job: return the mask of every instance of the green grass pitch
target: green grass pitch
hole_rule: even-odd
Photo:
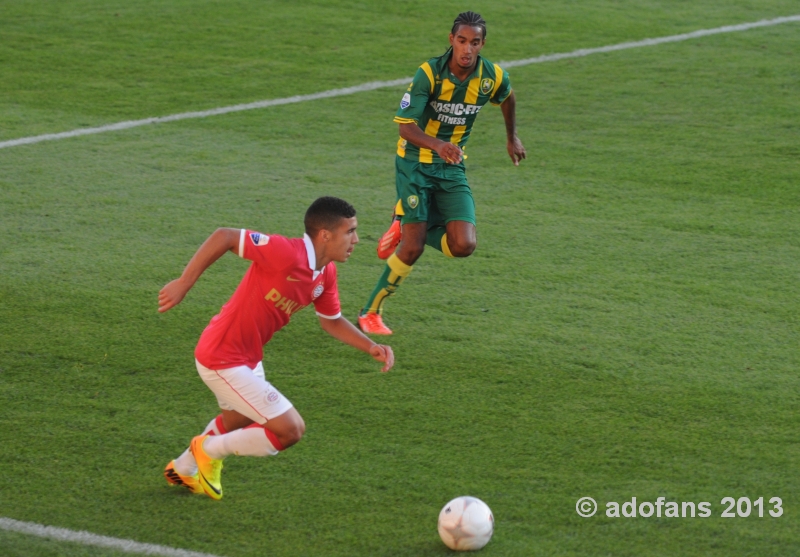
[[[274,459],[229,458],[224,473],[225,497],[220,503],[168,488],[161,470],[215,414],[215,401],[193,369],[192,350],[204,326],[236,286],[247,264],[228,254],[207,272],[178,309],[157,315],[156,296],[216,226],[235,226],[299,236],[303,211],[316,196],[334,193],[358,208],[362,243],[339,271],[344,314],[353,320],[382,269],[373,251],[394,203],[394,114],[401,88],[0,150],[0,516],[229,557],[294,556],[433,556],[450,554],[436,536],[437,512],[454,495],[482,497],[494,511],[498,528],[485,556],[783,556],[800,554],[800,461],[798,401],[800,394],[800,23],[511,69],[521,135],[529,156],[517,169],[507,160],[501,111],[487,108],[478,120],[468,150],[467,170],[477,202],[479,246],[473,257],[453,262],[430,250],[385,310],[398,365],[387,375],[371,359],[325,336],[311,311],[300,312],[264,351],[268,376],[295,404],[309,425],[305,440]],[[411,76],[420,62],[444,50],[450,21],[463,9],[479,10],[490,23],[484,55],[497,62],[797,14],[796,0],[638,0],[422,2],[4,1],[0,4],[0,141]],[[710,518],[607,518],[604,503],[657,499],[713,503]],[[116,552],[0,531],[0,555],[110,557]],[[783,517],[721,518],[725,497],[782,497]],[[574,504],[587,495],[602,505],[597,517],[580,518]]]

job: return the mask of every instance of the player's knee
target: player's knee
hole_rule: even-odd
[[[305,432],[305,424],[303,419],[298,415],[295,420],[278,435],[278,437],[282,445],[286,448],[295,444],[302,438]]]
[[[477,242],[473,240],[467,240],[461,239],[455,241],[452,245],[448,245],[450,251],[454,257],[468,257],[473,253],[477,246]]]

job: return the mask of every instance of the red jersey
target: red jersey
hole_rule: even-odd
[[[307,234],[302,238],[288,238],[277,235],[269,235],[242,229],[240,237],[238,255],[253,262],[231,298],[203,331],[195,351],[195,357],[204,366],[211,369],[222,369],[245,365],[253,369],[262,359],[264,346],[274,334],[288,323],[292,314],[313,302],[318,315],[324,318],[335,319],[341,316],[336,267],[332,261],[320,271],[315,270],[316,256],[313,244]]]

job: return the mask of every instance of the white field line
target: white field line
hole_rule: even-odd
[[[198,118],[230,113],[342,96],[379,89],[404,85],[411,81],[411,77],[386,81],[376,81],[345,88],[328,90],[316,93],[235,105],[208,110],[175,114],[166,116],[127,121],[93,128],[84,128],[66,132],[34,136],[0,142],[0,149],[22,145],[132,128],[151,124]],[[773,26],[791,22],[800,22],[800,15],[795,15],[747,23],[700,30],[688,33],[623,43],[601,47],[576,50],[568,53],[559,53],[499,63],[504,67],[509,68],[597,54],[674,42],[679,42],[712,35],[744,31],[756,28]]]
[[[93,534],[85,531],[77,531],[9,519],[0,517],[0,529],[15,532],[46,538],[86,545],[103,547],[130,553],[168,557],[217,557],[210,554],[191,551],[164,546],[144,543]]]
[[[568,53],[545,55],[537,57],[498,63],[504,67],[516,67],[539,63],[586,56],[599,53],[605,53],[628,49],[657,45],[666,43],[679,42],[707,36],[719,34],[745,31],[756,28],[773,26],[790,22],[800,22],[800,15],[795,15],[748,23],[726,26],[710,29],[699,30],[688,33],[630,42],[607,46],[587,49],[581,49]]]

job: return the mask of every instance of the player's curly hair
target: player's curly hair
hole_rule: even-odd
[[[334,230],[339,224],[341,219],[348,219],[356,216],[356,210],[351,204],[344,200],[336,197],[329,196],[325,196],[317,199],[310,205],[306,212],[304,220],[305,230],[308,235],[313,237],[321,230]]]
[[[476,26],[481,27],[483,32],[483,37],[485,40],[486,34],[486,22],[480,14],[472,11],[466,11],[458,14],[454,21],[451,33],[455,35],[460,25]]]

